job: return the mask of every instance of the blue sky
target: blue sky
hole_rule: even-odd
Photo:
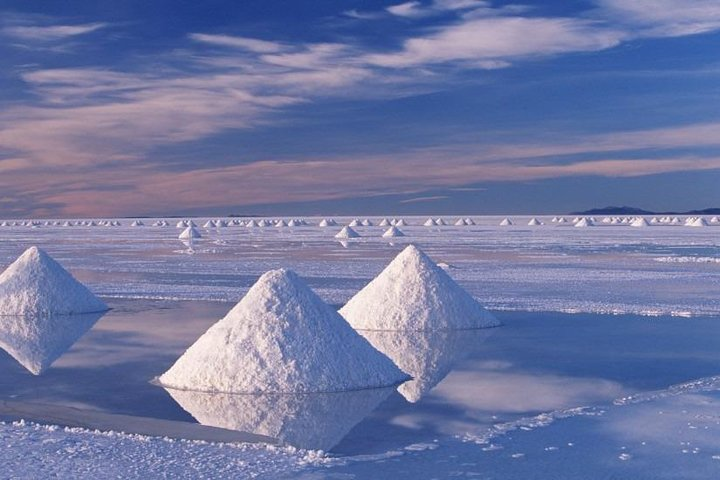
[[[263,213],[272,214],[351,213],[551,213],[619,203],[664,210],[720,206],[720,30],[720,3],[715,0],[602,0],[513,3],[476,0],[388,1],[111,1],[107,0],[50,2],[5,0],[0,7],[0,216],[196,214]]]

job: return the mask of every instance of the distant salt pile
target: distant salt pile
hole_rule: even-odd
[[[514,225],[512,221],[508,218],[504,218],[500,223],[499,225],[502,226],[510,226]]]
[[[708,224],[704,218],[700,217],[699,217],[695,219],[685,225],[693,227],[706,227],[709,225]]]
[[[184,229],[188,227],[189,226],[187,222],[184,220],[180,220],[182,221],[178,221],[176,225],[176,228],[180,229],[180,228]]]
[[[202,236],[198,230],[193,226],[189,226],[177,237],[181,240],[189,240],[202,238]]]
[[[245,225],[246,227],[251,228],[258,227],[260,226],[258,222],[255,220],[249,220]]]
[[[357,227],[362,226],[362,224],[360,220],[358,219],[353,219],[348,225],[348,226],[353,227]]]
[[[133,227],[139,227],[144,226],[144,223],[140,220],[136,220],[132,222],[130,226]],[[95,226],[94,223],[90,222],[92,223],[88,226]]]
[[[336,226],[337,224],[337,222],[335,220],[331,219],[323,219],[319,222],[318,226],[323,227]]]
[[[373,222],[369,219],[365,219],[361,221],[361,225],[364,226],[373,226]]]
[[[646,219],[642,217],[639,217],[630,223],[631,228],[632,227],[646,227],[650,226]]]
[[[477,224],[470,218],[465,218],[465,225],[472,226]]]
[[[0,315],[27,316],[69,315],[107,311],[108,307],[44,251],[36,247],[30,247],[0,275]]]
[[[295,219],[292,219],[287,222],[287,226],[290,227],[296,227],[301,225],[301,223],[300,221]]]
[[[589,227],[594,226],[594,224],[592,220],[586,217],[584,217],[574,224],[574,227]]]
[[[529,226],[539,226],[544,224],[536,218],[533,217],[528,223]],[[575,223],[577,223],[576,221]]]
[[[405,235],[401,230],[394,226],[390,226],[383,234],[382,237],[386,238],[399,237],[404,237]]]
[[[213,220],[209,220],[204,223],[203,228],[207,229],[211,229],[216,227],[216,225],[214,221]]]
[[[431,218],[428,218],[424,223],[423,225],[427,227],[436,226],[437,226],[437,224],[435,220]]]
[[[407,226],[407,224],[404,219],[397,219],[393,225],[398,227]]]
[[[446,226],[447,224],[444,219],[440,218],[438,218],[435,220],[435,224],[438,226]]]
[[[460,218],[453,224],[456,226],[465,226],[466,224],[464,219]]]
[[[289,393],[330,392],[382,387],[399,384],[409,378],[385,356],[376,350],[349,325],[335,310],[324,303],[294,272],[287,270],[274,270],[263,275],[234,308],[196,341],[158,381],[164,386],[171,388],[223,393]]]
[[[353,228],[349,226],[344,226],[335,236],[335,238],[342,239],[357,238],[361,236],[353,229]]]
[[[275,224],[276,227],[279,228],[283,228],[288,226],[287,222],[284,220],[278,220]]]
[[[470,329],[496,326],[500,323],[469,294],[456,283],[443,269],[439,267],[416,246],[411,245],[406,248],[374,279],[350,300],[339,312],[357,329],[380,330],[429,330]]]
[[[563,217],[561,217],[559,218],[557,223],[562,224],[568,223],[567,219]]]
[[[383,227],[387,227],[391,225],[390,221],[386,218],[383,218],[378,224],[378,226]]]
[[[716,216],[714,216],[710,219],[710,223],[715,224],[716,224],[720,223],[720,219]]]

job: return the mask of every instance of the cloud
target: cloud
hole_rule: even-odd
[[[44,26],[32,25],[23,25],[5,26],[0,29],[0,34],[20,40],[46,42],[60,40],[81,35],[88,34],[107,27],[108,23],[91,23],[87,24],[67,25],[48,25]]]
[[[370,54],[365,57],[370,64],[386,67],[407,67],[450,62],[503,62],[503,64],[516,59],[575,52],[597,51],[617,46],[628,37],[623,31],[606,28],[601,28],[597,22],[584,19],[528,17],[514,16],[472,19],[442,28],[431,34],[406,40],[401,51],[390,53]]]
[[[226,35],[216,35],[197,33],[192,33],[188,37],[197,42],[220,46],[244,49],[256,53],[276,53],[286,50],[288,47],[280,43],[252,38]]]
[[[598,8],[596,15],[627,25],[635,30],[636,35],[642,37],[668,37],[700,34],[720,29],[720,3],[714,0],[597,0]]]

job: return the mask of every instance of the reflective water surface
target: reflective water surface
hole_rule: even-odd
[[[328,450],[339,455],[374,454],[444,438],[483,435],[493,426],[536,414],[575,407],[610,404],[616,398],[720,373],[720,349],[716,348],[720,322],[714,317],[695,318],[622,316],[574,314],[498,312],[503,327],[482,331],[421,333],[361,332],[376,346],[416,378],[398,388],[318,395],[219,395],[166,390],[149,382],[167,369],[190,344],[232,306],[228,303],[133,300],[110,300],[111,311],[37,378],[8,354],[0,352],[0,400],[21,400],[26,403],[66,405],[95,411],[188,422],[267,435],[298,447]]]

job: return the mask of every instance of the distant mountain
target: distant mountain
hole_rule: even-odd
[[[598,208],[577,212],[572,212],[571,215],[655,215],[662,214],[685,215],[720,215],[720,208],[708,208],[700,210],[694,210],[681,212],[677,211],[666,211],[662,212],[650,211],[638,208],[626,206],[610,206],[602,208]]]
[[[577,212],[572,212],[571,215],[651,215],[656,212],[653,212],[633,207],[625,206],[610,206],[602,208],[598,208]]]

